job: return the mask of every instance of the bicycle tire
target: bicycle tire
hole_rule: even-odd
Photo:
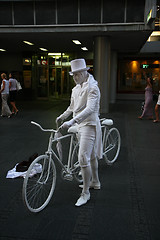
[[[75,179],[78,183],[82,183],[82,179],[81,168],[79,164],[78,158],[79,148],[79,144],[77,143],[74,148],[72,153],[71,162],[72,173]]]
[[[104,147],[103,151],[105,162],[109,165],[113,164],[116,161],[119,154],[121,143],[120,133],[119,132],[117,128],[111,128],[107,133],[105,137]]]
[[[47,155],[41,155],[34,160],[28,169],[26,176],[23,183],[22,195],[25,205],[29,211],[33,212],[34,213],[42,211],[47,205],[49,202],[53,194],[55,188],[56,180],[56,170],[55,165],[52,159],[48,159],[51,158]],[[36,171],[36,174],[31,177],[36,168],[39,168],[39,171]]]

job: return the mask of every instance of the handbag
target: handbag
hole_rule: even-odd
[[[35,159],[38,157],[38,153],[37,152],[35,153],[29,157],[30,158],[26,161],[23,161],[17,164],[16,167],[16,172],[23,172],[27,171],[30,165],[34,160]]]
[[[20,82],[17,81],[16,84],[17,91],[21,90],[22,88]]]

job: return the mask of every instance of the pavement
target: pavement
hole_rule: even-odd
[[[99,161],[99,175],[102,187],[101,190],[91,190],[91,199],[86,205],[79,207],[74,206],[81,192],[76,181],[65,181],[61,178],[60,167],[56,162],[57,174],[57,182],[55,192],[48,206],[41,212],[37,214],[33,214],[26,209],[22,200],[22,192],[23,178],[7,179],[6,176],[7,172],[14,167],[16,163],[26,160],[35,152],[41,154],[45,152],[48,141],[48,133],[44,133],[30,123],[31,119],[38,122],[44,127],[49,128],[55,128],[55,118],[67,108],[68,104],[68,100],[53,100],[51,101],[19,101],[17,104],[19,111],[18,115],[10,119],[4,118],[0,118],[0,240],[104,240],[160,240],[160,133],[160,123],[154,123],[150,120],[139,120],[138,117],[141,112],[141,101],[118,101],[110,106],[110,113],[106,114],[102,114],[102,117],[112,118],[114,122],[114,126],[119,129],[121,136],[121,148],[119,156],[117,160],[112,166],[107,166],[103,159]]]

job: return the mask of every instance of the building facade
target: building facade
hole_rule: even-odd
[[[133,98],[139,96],[143,92],[145,83],[144,76],[144,70],[154,78],[156,88],[158,88],[159,76],[159,58],[157,52],[148,52],[151,47],[146,47],[146,42],[155,28],[155,21],[157,14],[157,1],[153,0],[124,0],[120,1],[114,0],[102,0],[98,1],[92,0],[49,0],[45,1],[39,0],[15,0],[7,1],[0,1],[0,47],[2,51],[0,53],[0,71],[8,73],[11,71],[16,73],[23,86],[23,95],[32,98],[43,98],[63,96],[69,95],[74,84],[72,79],[69,75],[70,67],[70,61],[75,58],[85,58],[91,72],[99,83],[101,94],[101,113],[109,112],[109,103],[115,103],[116,99],[121,98]],[[75,44],[73,40],[78,40],[80,44]]]

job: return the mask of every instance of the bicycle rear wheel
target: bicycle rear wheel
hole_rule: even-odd
[[[111,128],[108,132],[105,138],[103,154],[104,154],[104,158],[107,164],[110,165],[115,162],[119,154],[120,148],[121,143],[120,134],[117,128]]]
[[[79,164],[78,158],[79,148],[79,144],[77,143],[74,148],[73,151],[71,159],[71,164],[72,172],[74,177],[77,182],[82,183],[82,177],[81,168]]]
[[[25,204],[29,211],[34,212],[34,213],[39,212],[45,208],[49,202],[53,194],[55,188],[56,180],[56,170],[55,165],[52,159],[47,155],[41,155],[34,160],[28,169],[23,185],[22,196]]]

